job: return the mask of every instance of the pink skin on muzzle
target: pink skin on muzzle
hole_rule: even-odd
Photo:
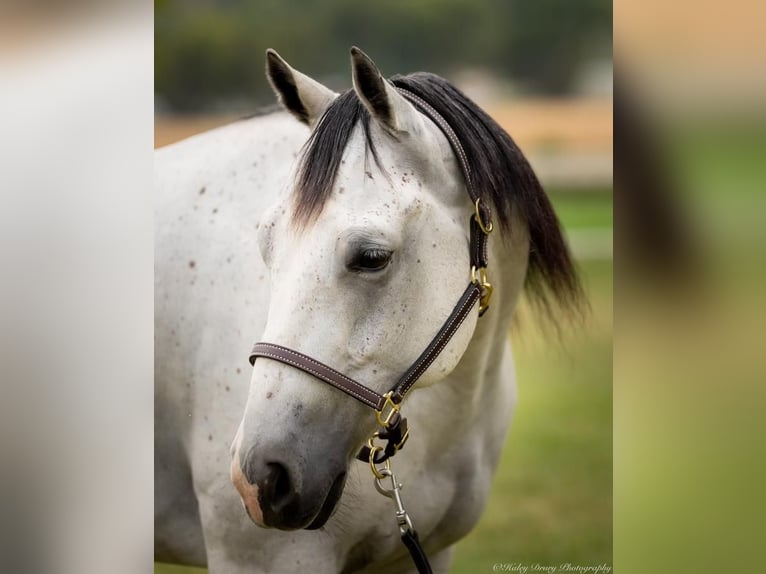
[[[258,501],[258,494],[259,490],[257,485],[250,484],[242,471],[239,455],[242,438],[241,439],[241,429],[237,432],[232,450],[233,454],[230,469],[230,477],[231,481],[238,492],[245,507],[251,519],[259,525],[264,525],[263,514]]]
[[[258,489],[257,485],[249,484],[241,469],[238,451],[234,456],[231,463],[230,472],[231,481],[239,493],[242,500],[251,519],[260,525],[264,525],[262,511],[258,502]]]

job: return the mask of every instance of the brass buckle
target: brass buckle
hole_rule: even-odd
[[[398,404],[394,403],[392,399],[393,391],[389,391],[384,395],[385,401],[380,410],[376,410],[376,417],[378,422],[382,427],[387,428],[395,414],[399,412],[400,408]],[[387,406],[389,410],[385,413]]]
[[[485,235],[489,235],[493,229],[493,224],[491,219],[486,226],[482,219],[479,206],[480,204],[481,198],[477,198],[475,205],[475,217],[478,224],[481,229]]]
[[[488,281],[486,269],[485,267],[477,268],[472,265],[471,272],[471,282],[478,285],[480,287],[481,293],[479,304],[479,315],[481,316],[488,308],[493,292],[493,287]]]

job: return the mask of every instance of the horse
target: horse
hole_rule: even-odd
[[[388,461],[402,487],[402,497],[434,572],[448,572],[454,545],[476,525],[482,513],[516,402],[514,362],[508,332],[523,291],[554,317],[577,306],[582,292],[577,272],[551,204],[530,165],[510,136],[449,81],[424,71],[385,79],[374,62],[358,48],[351,48],[352,88],[339,94],[293,68],[273,50],[266,52],[267,76],[284,110],[237,121],[156,151],[155,360],[155,560],[208,567],[211,572],[412,572],[414,566],[400,541],[392,503],[373,489],[376,466],[355,458],[379,424],[368,407],[302,369],[262,356],[248,364],[251,344],[260,337],[311,357],[381,394],[413,363],[444,323],[471,277],[470,218],[478,216],[485,232],[488,267],[482,270],[482,309],[471,307],[398,408],[408,421],[409,441]],[[469,186],[478,194],[476,203],[467,192]]]

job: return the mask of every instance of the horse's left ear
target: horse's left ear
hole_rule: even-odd
[[[282,105],[300,121],[313,127],[338,94],[311,78],[294,69],[273,49],[268,49],[266,53],[266,66],[267,76]]]
[[[391,83],[384,79],[375,63],[363,52],[355,46],[350,49],[351,55],[352,71],[354,88],[358,96],[373,117],[392,133],[417,133],[422,123],[420,116],[413,106],[401,95]]]

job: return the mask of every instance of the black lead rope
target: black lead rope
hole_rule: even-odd
[[[425,553],[421,545],[416,531],[413,530],[402,533],[401,538],[404,544],[407,548],[413,561],[417,568],[419,574],[432,574],[432,569]]]
[[[400,492],[402,487],[388,465],[383,470],[373,470],[376,474],[375,486],[379,493],[391,499],[396,507],[395,515],[401,538],[420,574],[433,574],[430,564],[409,516],[404,508]],[[381,482],[383,478],[389,478],[392,488],[385,488]]]

